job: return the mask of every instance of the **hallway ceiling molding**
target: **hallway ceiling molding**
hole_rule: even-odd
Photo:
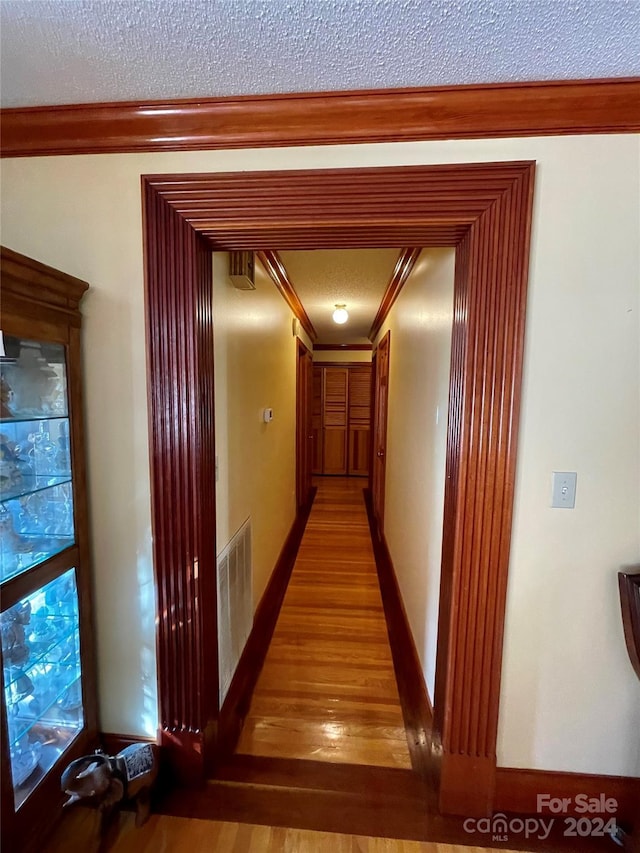
[[[640,26],[640,3],[635,0],[583,0],[579,2],[491,0],[288,0],[235,0],[226,3],[207,0],[99,0],[5,0],[1,3],[2,107],[178,98],[197,98],[294,92],[325,91],[630,76],[640,73],[637,33]]]
[[[324,343],[369,343],[367,335],[393,273],[400,249],[323,249],[311,251],[283,251],[279,253],[288,275],[318,334],[318,340]],[[331,315],[336,303],[345,303],[349,314],[349,321],[343,326],[338,326],[332,320]]]

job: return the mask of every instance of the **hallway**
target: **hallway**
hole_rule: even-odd
[[[404,768],[411,766],[363,497],[364,479],[340,477],[316,478],[318,489],[274,633],[236,751],[247,755]]]

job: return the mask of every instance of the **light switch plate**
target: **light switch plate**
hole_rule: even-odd
[[[573,509],[575,505],[577,474],[576,472],[553,472],[552,501],[551,507]]]

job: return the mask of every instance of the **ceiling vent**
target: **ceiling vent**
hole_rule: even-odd
[[[232,284],[236,289],[243,290],[255,290],[255,277],[254,273],[255,269],[254,252],[250,251],[231,251],[230,254],[229,278]]]

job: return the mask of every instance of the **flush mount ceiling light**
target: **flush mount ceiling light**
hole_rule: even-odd
[[[336,304],[335,309],[332,316],[334,322],[338,324],[343,324],[347,322],[349,316],[347,310],[345,304]]]

